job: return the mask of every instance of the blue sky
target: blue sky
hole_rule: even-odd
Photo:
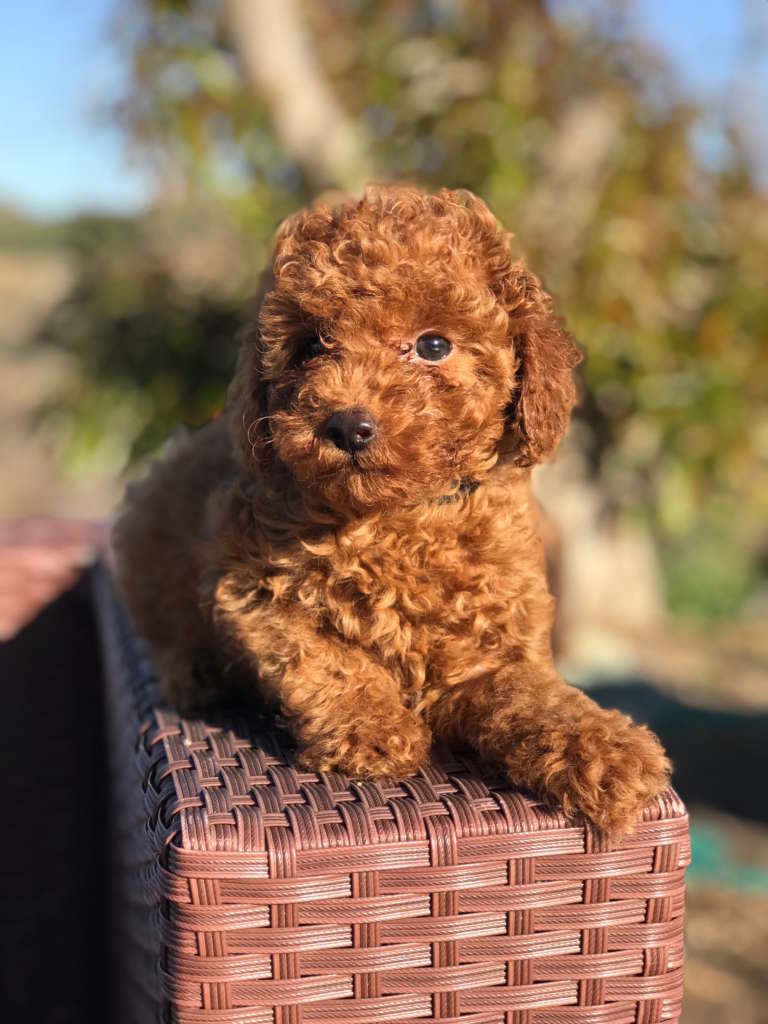
[[[100,207],[126,211],[138,209],[149,196],[150,180],[137,166],[130,166],[125,159],[125,140],[106,112],[109,99],[120,93],[122,69],[106,29],[117,0],[80,0],[67,4],[50,0],[23,0],[5,6],[0,37],[0,202],[13,204],[39,215],[65,215],[84,208]],[[685,87],[708,98],[714,105],[721,104],[738,65],[744,33],[744,5],[750,3],[768,22],[768,0],[637,0],[637,19],[642,32],[669,55]],[[768,73],[763,60],[762,99],[764,104]]]
[[[9,202],[41,215],[61,215],[92,206],[126,210],[136,209],[145,201],[150,183],[138,170],[126,167],[124,138],[103,111],[109,99],[119,93],[121,84],[119,61],[108,39],[107,28],[116,0],[75,0],[69,4],[50,0],[22,0],[4,6],[0,36],[0,202]]]
[[[694,89],[714,97],[721,95],[731,76],[737,59],[744,26],[744,0],[643,0],[636,5],[638,9],[636,19],[639,30],[651,40],[657,43],[672,60],[683,83]]]

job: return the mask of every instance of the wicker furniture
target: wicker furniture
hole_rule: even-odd
[[[116,962],[121,984],[114,1019],[138,1022],[163,1020],[186,1024],[356,1024],[432,1020],[450,1024],[648,1024],[679,1019],[682,987],[684,874],[689,857],[687,818],[678,797],[671,790],[647,810],[635,836],[616,850],[589,827],[578,826],[487,777],[479,767],[450,757],[415,778],[357,783],[337,774],[319,775],[299,770],[281,733],[261,722],[191,720],[156,705],[155,681],[103,572],[98,582],[98,600],[109,682],[112,729]]]

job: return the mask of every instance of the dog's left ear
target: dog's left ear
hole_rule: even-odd
[[[260,315],[264,300],[275,283],[271,268],[262,273],[256,294],[250,304],[249,317],[239,336],[239,345],[236,369],[228,391],[227,399],[230,428],[235,453],[244,469],[250,474],[263,475],[267,472],[271,454],[267,402],[267,388],[263,372],[263,349],[260,328]]]
[[[500,296],[509,316],[509,335],[516,359],[516,381],[510,404],[508,424],[500,447],[502,456],[520,466],[531,466],[553,454],[566,430],[576,395],[573,371],[583,357],[570,335],[554,313],[553,302],[537,278],[519,262],[512,265],[504,276]]]

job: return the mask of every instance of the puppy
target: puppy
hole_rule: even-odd
[[[573,369],[580,357],[536,277],[510,256],[509,239],[482,201],[467,192],[424,193],[410,186],[368,187],[362,199],[316,205],[289,218],[277,232],[272,272],[256,315],[243,336],[226,416],[178,443],[130,494],[115,531],[118,587],[156,663],[168,701],[185,710],[220,698],[230,688],[273,701],[293,728],[305,766],[371,776],[412,774],[426,763],[432,739],[469,746],[504,769],[512,782],[617,836],[630,832],[644,804],[666,786],[669,765],[657,738],[616,711],[606,711],[558,677],[549,648],[553,614],[529,486],[532,465],[553,454],[567,426],[574,399]]]

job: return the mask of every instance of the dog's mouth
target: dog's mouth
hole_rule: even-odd
[[[370,451],[364,452],[329,451],[326,445],[321,445],[316,464],[317,474],[316,479],[320,482],[324,479],[339,478],[349,475],[357,475],[376,473],[384,468],[373,459]]]

